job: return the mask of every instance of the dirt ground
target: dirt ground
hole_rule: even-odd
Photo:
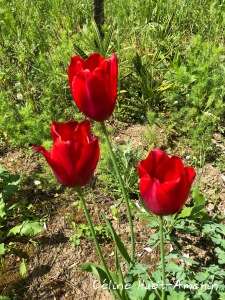
[[[36,215],[43,216],[45,230],[31,239],[24,237],[16,237],[18,252],[13,254],[7,254],[5,258],[7,271],[0,276],[0,295],[10,296],[14,299],[68,300],[91,299],[98,300],[111,299],[108,292],[98,288],[97,278],[88,273],[81,271],[77,266],[82,263],[89,262],[99,262],[92,238],[82,238],[78,246],[74,247],[70,245],[70,238],[74,233],[70,222],[66,216],[70,217],[77,225],[86,223],[82,210],[77,209],[73,204],[78,198],[74,190],[62,188],[56,191],[38,189],[31,176],[36,172],[43,172],[40,167],[40,156],[36,153],[27,155],[21,150],[8,150],[1,153],[0,164],[5,168],[13,173],[19,173],[24,176],[25,181],[19,193],[22,197],[26,197],[35,209]],[[200,186],[207,197],[207,208],[210,214],[219,209],[224,216],[225,212],[225,172],[211,163],[206,163],[203,170],[199,169],[196,184],[200,181]],[[114,221],[110,207],[116,201],[102,194],[101,183],[95,178],[94,189],[94,203],[89,196],[86,203],[95,225],[102,224],[101,210],[105,213],[122,239],[129,251],[129,229],[124,206],[120,206],[121,217]],[[144,249],[149,246],[147,242],[152,233],[150,229],[146,227],[146,223],[134,216],[134,223],[136,246],[136,256],[138,261],[144,264],[151,264],[159,260],[159,248],[154,249],[151,253]],[[129,138],[133,147],[143,147],[148,150],[148,142],[144,136],[146,126],[135,124],[115,133],[114,139],[118,144],[122,144]],[[114,267],[114,245],[110,239],[102,239],[101,245],[108,264],[113,269]],[[27,274],[23,279],[19,273],[19,267],[22,257],[27,257]],[[187,164],[189,157],[182,157]],[[161,147],[164,141],[160,142],[156,147]],[[217,135],[214,142],[217,143]],[[220,150],[225,153],[224,149]]]

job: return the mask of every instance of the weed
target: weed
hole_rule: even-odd
[[[2,272],[6,272],[6,268],[4,258],[7,253],[13,253],[16,248],[16,242],[14,245],[12,237],[10,243],[6,242],[6,238],[7,239],[18,234],[22,236],[32,236],[42,231],[44,229],[39,222],[34,217],[31,211],[31,207],[27,207],[27,202],[23,199],[13,204],[12,202],[12,198],[18,190],[21,178],[20,175],[16,175],[12,174],[1,167],[0,170],[0,185],[1,189],[0,198],[0,258],[1,262]],[[20,273],[23,277],[26,272],[26,262],[27,261],[23,260],[20,266]],[[18,224],[18,218],[21,223],[12,227],[12,222]]]
[[[119,169],[125,184],[125,187],[129,195],[130,199],[136,199],[138,194],[138,188],[137,184],[138,180],[138,176],[136,168],[137,163],[140,159],[142,153],[142,149],[132,150],[130,141],[126,141],[128,142],[123,146],[117,147],[115,144],[113,150],[115,152],[118,163]],[[114,198],[119,200],[118,205],[122,200],[120,197],[121,192],[118,184],[117,179],[110,157],[109,158],[105,153],[99,167],[100,169],[99,179],[104,182],[105,186],[105,191]],[[106,151],[104,147],[102,147],[103,151]]]

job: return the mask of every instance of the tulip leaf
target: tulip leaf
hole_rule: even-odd
[[[84,59],[87,59],[88,57],[88,56],[77,44],[73,44],[74,49],[77,54]]]
[[[120,253],[129,267],[130,264],[131,262],[131,259],[124,245],[119,237],[112,226],[110,222],[102,212],[102,216],[104,220],[105,221],[108,228],[117,247]]]
[[[119,283],[123,283],[124,280],[123,279],[122,271],[120,266],[120,262],[119,262],[117,250],[115,248],[115,260],[117,272],[119,281]]]
[[[103,266],[92,263],[83,263],[85,264],[80,264],[78,267],[83,270],[91,273],[100,278],[101,285],[102,284],[108,284],[108,288],[110,288],[110,281],[106,272]],[[113,282],[112,284],[114,283],[118,283],[118,278],[117,274],[116,274],[109,270],[109,272],[112,278]]]
[[[120,292],[123,300],[124,299],[125,299],[124,279],[123,276],[119,260],[117,250],[115,250],[115,260],[116,266],[118,277],[118,282],[119,286],[121,285],[122,289],[121,287]]]

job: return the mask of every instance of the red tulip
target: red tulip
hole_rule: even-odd
[[[47,151],[43,146],[33,146],[33,148],[43,154],[47,162],[50,166],[57,180],[63,185],[69,187],[80,187],[88,183],[94,172],[98,162],[100,151],[97,137],[91,137],[90,122],[86,120],[80,123],[75,121],[71,121],[64,123],[56,122],[52,122],[51,127],[51,133],[54,144],[51,151]]]
[[[69,82],[73,97],[78,108],[89,118],[99,122],[106,120],[110,117],[115,107],[117,92],[118,66],[116,55],[113,53],[109,59],[103,58],[100,54],[94,53],[85,60],[78,56],[72,57],[68,72]]]
[[[155,214],[161,216],[173,214],[179,211],[187,200],[190,191],[191,185],[196,175],[195,170],[191,167],[184,167],[180,158],[175,156],[170,157],[162,151],[158,149],[153,149],[149,154],[147,158],[139,163],[138,168],[140,179],[139,187],[142,198],[147,208]]]

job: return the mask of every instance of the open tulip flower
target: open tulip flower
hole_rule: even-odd
[[[78,108],[89,118],[99,122],[104,121],[110,117],[115,107],[117,92],[118,68],[118,62],[115,54],[112,54],[110,58],[106,59],[98,53],[94,53],[85,60],[78,56],[72,57],[70,65],[68,69],[68,74],[69,82],[73,97]]]
[[[34,149],[43,154],[47,162],[50,166],[57,180],[63,185],[69,187],[81,187],[88,183],[92,176],[98,163],[100,151],[99,145],[97,137],[92,137],[91,135],[90,122],[86,120],[80,123],[74,121],[70,121],[65,123],[57,122],[52,122],[51,127],[51,133],[54,144],[50,152],[41,146],[33,146]]]
[[[187,200],[191,186],[196,174],[194,168],[187,166],[185,168],[180,158],[175,156],[170,157],[162,151],[158,149],[152,149],[147,158],[139,163],[138,168],[140,179],[139,187],[142,198],[147,208],[155,214],[162,216],[173,214],[179,211]]]

